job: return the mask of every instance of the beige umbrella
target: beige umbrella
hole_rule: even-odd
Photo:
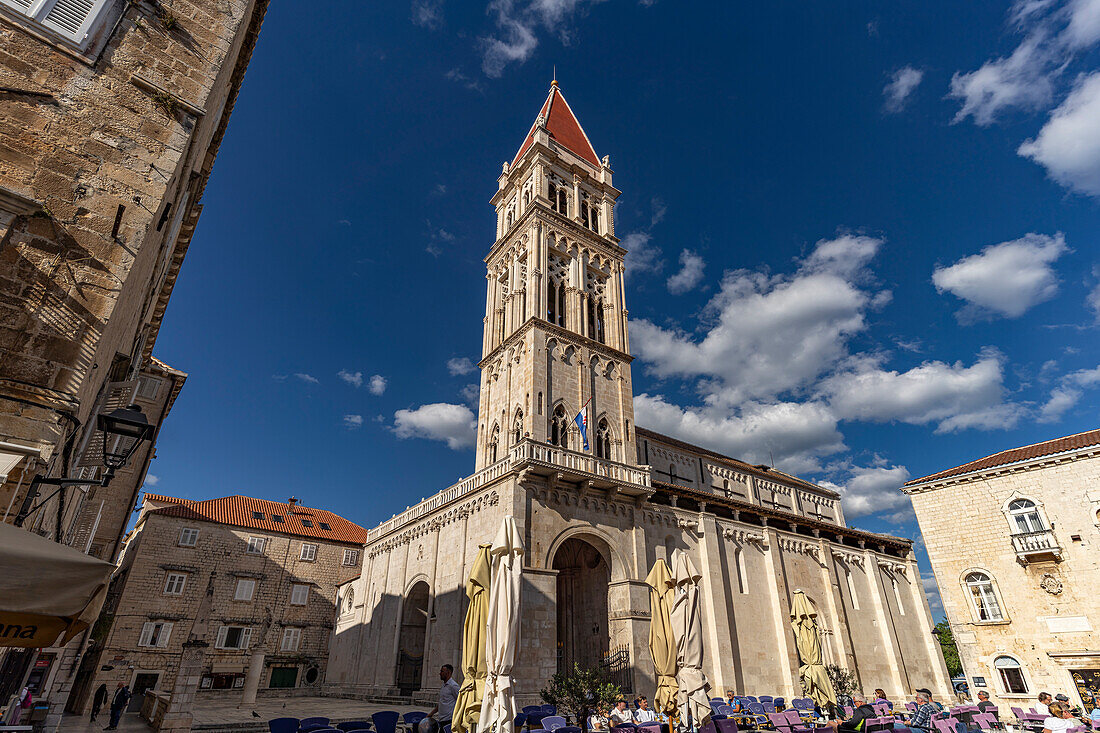
[[[493,580],[489,593],[485,649],[487,677],[481,707],[481,718],[478,728],[484,733],[503,733],[512,730],[516,714],[511,673],[519,640],[520,620],[520,591],[524,548],[519,529],[513,517],[509,514],[504,519],[490,550]]]
[[[452,729],[457,733],[463,733],[479,721],[487,671],[485,663],[486,640],[485,636],[491,573],[489,552],[491,545],[482,544],[474,561],[466,588],[469,603],[463,629],[462,669],[464,677],[458,696],[452,718]]]
[[[797,647],[802,663],[799,670],[800,681],[805,695],[811,698],[819,706],[836,705],[837,697],[822,661],[821,644],[816,612],[803,591],[798,590],[793,594],[791,616],[791,624],[795,634]]]
[[[10,524],[0,523],[0,618],[0,647],[49,647],[56,643],[64,644],[96,621],[104,601],[113,565]]]
[[[673,558],[673,577],[676,588],[676,598],[670,613],[671,624],[677,640],[677,677],[678,689],[677,698],[682,722],[687,725],[689,712],[695,726],[700,727],[708,721],[712,713],[709,697],[710,685],[702,669],[703,653],[701,610],[698,583],[701,577],[686,553],[677,550]]]
[[[655,712],[670,715],[675,714],[677,707],[677,648],[676,637],[673,631],[670,612],[676,596],[675,586],[667,564],[663,559],[658,559],[646,579],[649,588],[651,617],[649,636],[649,643],[657,681],[654,703]]]

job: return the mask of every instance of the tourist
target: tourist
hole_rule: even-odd
[[[598,731],[604,731],[608,730],[609,724],[609,718],[606,709],[599,707],[588,719],[588,726],[589,730]]]
[[[725,694],[728,704],[732,707],[737,707],[734,693],[731,689],[727,689]]]
[[[868,705],[862,692],[852,693],[853,713],[848,718],[842,721],[838,719],[828,721],[826,725],[835,730],[853,733],[865,731],[865,720],[878,717],[872,706]]]
[[[915,691],[923,694],[929,703],[934,706],[935,710],[941,713],[944,709],[944,705],[934,700],[931,690],[927,688],[922,688]]]
[[[94,694],[91,711],[90,721],[95,721],[101,708],[106,701],[108,690],[106,684],[102,683],[96,690]]]
[[[982,690],[977,693],[978,701],[977,706],[982,713],[991,712],[995,718],[999,720],[999,713],[996,705],[991,702],[987,691]]]
[[[453,665],[445,664],[440,668],[439,675],[441,685],[438,695],[438,703],[421,722],[418,727],[421,733],[430,733],[451,723],[460,688],[458,684],[453,678]]]
[[[1082,711],[1079,706],[1074,706],[1065,694],[1060,693],[1054,696],[1055,701],[1064,703],[1074,717],[1082,718]]]
[[[1044,720],[1043,727],[1043,733],[1064,733],[1067,729],[1079,726],[1079,721],[1074,717],[1066,704],[1060,701],[1050,702],[1047,708],[1050,715]],[[1048,701],[1051,696],[1047,695]]]
[[[110,724],[103,730],[116,730],[122,714],[131,698],[131,694],[128,687],[122,682],[119,682],[110,707]]]
[[[877,704],[881,703],[885,703],[889,702],[886,697],[884,690],[880,688],[876,688],[874,692],[875,698],[873,702]]]
[[[633,715],[627,708],[627,702],[623,699],[619,699],[609,717],[611,727],[616,727],[624,723],[633,723]]]
[[[894,727],[907,727],[919,733],[928,733],[933,729],[932,720],[935,714],[941,711],[931,699],[931,692],[923,688],[916,691],[915,700],[917,708],[906,726],[898,722]]]
[[[1050,714],[1049,705],[1052,700],[1052,696],[1046,692],[1040,692],[1037,699],[1037,703],[1033,708],[1035,712],[1044,716],[1049,718]]]
[[[634,722],[639,723],[647,723],[656,721],[656,716],[654,712],[648,708],[648,699],[644,696],[639,696],[635,701],[636,709],[633,714]]]

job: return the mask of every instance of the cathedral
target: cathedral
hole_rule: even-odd
[[[533,703],[551,674],[576,665],[604,668],[626,693],[653,696],[656,682],[649,650],[649,592],[644,580],[655,561],[683,549],[701,572],[705,671],[715,692],[799,697],[799,661],[789,614],[793,592],[804,590],[817,610],[825,662],[848,669],[866,692],[882,687],[893,700],[926,686],[945,698],[951,690],[910,540],[848,528],[838,494],[765,465],[752,465],[635,425],[623,250],[615,234],[615,189],[609,156],[599,157],[555,81],[513,160],[504,163],[495,195],[496,239],[486,257],[486,290],[475,473],[368,531],[360,577],[340,587],[326,682],[336,694],[434,697],[441,664],[460,666],[466,580],[479,545],[491,542],[504,515],[513,514],[525,537],[520,641],[514,675],[519,703]],[[573,419],[583,407],[588,418],[586,442]]]

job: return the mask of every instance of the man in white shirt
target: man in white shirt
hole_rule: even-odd
[[[439,692],[437,705],[422,722],[419,727],[420,733],[428,733],[451,723],[460,688],[458,684],[453,678],[453,666],[445,663],[440,669],[439,675],[442,682]]]
[[[627,704],[625,700],[619,700],[610,714],[610,721],[611,727],[616,727],[623,723],[633,723],[633,715],[627,708]]]
[[[634,712],[634,721],[639,724],[653,722],[657,719],[654,712],[648,708],[648,702],[646,696],[640,696],[634,701],[637,708]]]
[[[1043,715],[1044,717],[1050,717],[1049,705],[1052,699],[1051,694],[1042,691],[1038,696],[1036,705],[1034,707],[1036,713]]]

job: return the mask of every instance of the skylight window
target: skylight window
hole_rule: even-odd
[[[284,519],[282,515],[271,515],[271,518],[273,522],[278,523],[284,523]]]
[[[265,513],[258,511],[252,511],[252,518],[256,520],[263,520],[265,517]]]
[[[305,527],[313,527],[313,522],[310,520],[306,519],[302,519],[301,522]]]
[[[327,523],[323,522],[319,522],[319,525],[322,530],[331,531],[331,526]]]

